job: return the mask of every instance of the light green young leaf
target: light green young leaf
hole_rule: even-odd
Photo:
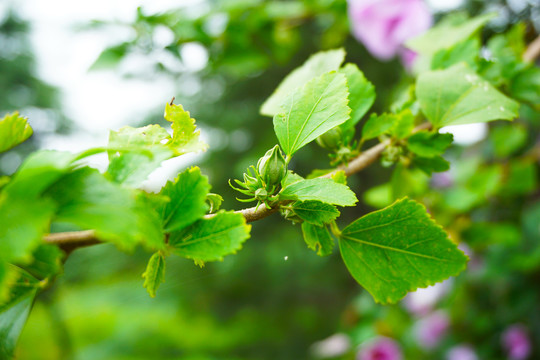
[[[171,142],[171,137],[167,131],[158,125],[150,125],[140,128],[135,128],[127,126],[122,128],[117,131],[111,131],[109,135],[109,147],[115,149],[127,148],[127,152],[115,151],[109,151],[109,166],[107,172],[115,182],[122,183],[133,186],[137,186],[146,179],[151,172],[160,166],[162,162],[174,156],[178,153],[179,149],[175,149],[167,144]],[[142,149],[147,150],[147,154],[129,150]]]
[[[427,131],[420,131],[409,137],[407,147],[414,153],[422,157],[431,158],[442,155],[445,151],[453,142],[453,135],[448,133],[435,133]]]
[[[155,252],[149,260],[147,266],[146,271],[141,275],[144,279],[143,285],[146,289],[150,296],[150,297],[154,298],[157,290],[161,283],[165,281],[164,274],[165,276],[165,257],[159,252]]]
[[[339,210],[334,206],[330,204],[318,201],[298,201],[292,204],[292,208],[295,214],[303,220],[308,223],[318,226],[322,226],[331,222],[337,218],[340,214]]]
[[[133,186],[139,186],[151,172],[160,166],[163,161],[186,153],[206,150],[207,146],[199,140],[200,131],[196,130],[195,120],[190,117],[189,112],[185,111],[181,105],[167,104],[165,111],[165,120],[172,122],[173,135],[171,136],[165,129],[158,125],[153,125],[137,128],[127,126],[115,131],[110,131],[109,142],[109,163],[108,174],[115,182]]]
[[[412,200],[405,198],[382,210],[371,213],[353,222],[342,231],[339,242],[343,259],[352,276],[373,296],[376,302],[384,304],[395,303],[405,296],[407,292],[415,290],[420,287],[426,287],[458,274],[466,268],[467,258],[448,237],[446,233],[429,216],[424,206]]]
[[[304,239],[309,248],[317,252],[317,255],[322,256],[326,256],[331,254],[334,246],[334,241],[326,227],[313,225],[304,221],[301,226]]]
[[[423,55],[431,55],[442,49],[447,49],[461,42],[466,40],[474,34],[490,20],[497,16],[493,12],[476,17],[464,22],[456,22],[455,19],[448,18],[440,22],[425,33],[406,42],[406,46],[415,51]]]
[[[274,92],[263,104],[260,111],[262,115],[269,116],[273,116],[281,111],[281,105],[287,96],[296,89],[302,86],[312,79],[330,71],[338,70],[345,57],[345,51],[342,49],[323,51],[313,55],[301,66],[293,71],[282,81]]]
[[[364,75],[355,64],[349,63],[342,67],[338,72],[346,76],[349,93],[349,107],[351,108],[350,119],[340,125],[343,128],[347,128],[355,126],[366,113],[373,104],[375,100],[375,89],[372,83],[367,80]]]
[[[410,109],[405,109],[396,115],[396,120],[393,127],[390,130],[390,134],[398,139],[402,139],[408,137],[412,132],[414,128],[415,118]]]
[[[10,271],[16,275],[10,285],[10,294],[8,300],[0,303],[0,359],[13,359],[14,353],[17,341],[22,331],[36,295],[39,288],[39,282],[34,278],[23,270],[17,267],[10,265]]]
[[[368,120],[364,125],[362,131],[362,140],[369,140],[377,137],[389,131],[393,128],[396,123],[398,118],[396,115],[385,113],[379,116],[372,114]]]
[[[84,167],[73,172],[63,177],[47,190],[46,194],[56,201],[59,206],[55,219],[56,222],[72,224],[83,229],[94,229],[101,240],[113,242],[121,249],[130,250],[140,243],[155,250],[164,247],[160,220],[154,210],[145,202],[143,197],[137,196],[138,192],[131,190],[109,181],[95,169]]]
[[[287,155],[292,155],[299,149],[334,127],[348,120],[350,111],[348,105],[348,91],[345,76],[335,72],[330,72],[316,78],[289,94],[282,104],[280,113],[276,114],[273,121],[275,132],[284,151]]]
[[[163,223],[163,228],[165,232],[172,232],[183,228],[193,223],[204,216],[208,210],[208,206],[206,202],[207,195],[210,191],[210,187],[207,177],[202,175],[198,167],[192,167],[179,174],[177,178],[173,182],[169,181],[161,190],[160,194],[168,197],[171,200],[156,210],[161,216]]]
[[[352,206],[358,201],[355,194],[351,191],[349,187],[345,185],[337,183],[331,179],[321,178],[314,178],[295,182],[283,189],[279,194],[280,200],[293,200],[306,201],[311,200],[318,201],[334,205],[345,206]]]
[[[32,135],[33,131],[28,123],[26,118],[20,116],[18,112],[13,112],[15,113],[5,115],[0,121],[0,153],[8,150],[23,142]]]
[[[230,212],[219,212],[210,219],[203,219],[199,220],[189,227],[184,229],[170,234],[169,240],[169,244],[173,249],[173,253],[180,256],[192,259],[198,264],[202,264],[208,261],[221,261],[225,255],[233,254],[240,250],[244,241],[248,240],[250,233],[251,225],[247,225],[244,216],[238,213]]]
[[[421,74],[417,81],[416,94],[423,112],[435,128],[450,125],[456,125],[499,120],[511,120],[518,116],[519,104],[501,93],[464,64],[458,64],[448,69],[432,71]]]
[[[168,104],[167,103],[164,116],[166,120],[172,123],[171,126],[173,133],[171,141],[165,145],[175,150],[175,156],[176,156],[191,152],[204,151],[207,149],[208,145],[199,140],[200,130],[196,130],[195,119],[191,118],[189,112],[183,109],[182,105]]]

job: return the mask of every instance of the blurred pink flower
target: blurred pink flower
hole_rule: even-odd
[[[408,293],[406,297],[403,299],[402,304],[409,312],[419,316],[423,316],[429,313],[435,306],[437,302],[451,291],[453,281],[451,278],[426,288],[420,288],[413,292]]]
[[[472,348],[468,345],[458,345],[453,347],[447,352],[446,357],[447,360],[478,360],[478,357]]]
[[[392,339],[385,337],[378,337],[361,345],[356,357],[357,360],[403,360],[401,349],[398,343]]]
[[[415,336],[419,345],[425,349],[432,349],[437,346],[445,335],[449,327],[449,318],[445,311],[437,311],[423,318],[417,322],[414,329],[415,331]]]
[[[527,359],[531,351],[531,346],[529,338],[526,330],[524,326],[520,325],[512,325],[506,329],[502,335],[502,342],[503,346],[506,350],[510,359],[515,360],[522,360]]]
[[[349,15],[353,34],[377,59],[386,60],[390,59],[398,54],[402,55],[402,59],[406,66],[410,66],[414,60],[414,53],[404,48],[403,44],[409,39],[424,32],[432,25],[432,15],[423,0],[348,0]]]

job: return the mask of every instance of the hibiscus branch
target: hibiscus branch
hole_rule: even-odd
[[[46,243],[58,246],[68,253],[78,248],[99,244],[101,242],[96,235],[94,230],[54,233],[45,236],[44,240]],[[329,178],[341,169],[348,177],[363,170],[377,160],[382,153],[391,143],[391,139],[386,139],[380,143],[362,152],[345,166],[340,166],[331,172],[321,176],[321,178]],[[243,215],[247,222],[253,222],[264,218],[278,211],[281,204],[281,201],[268,210],[265,206],[253,207],[234,211]],[[426,123],[417,127],[414,132],[429,128],[432,124]],[[204,218],[212,218],[215,214],[208,214]]]

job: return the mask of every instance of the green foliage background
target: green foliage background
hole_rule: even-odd
[[[209,263],[203,268],[194,267],[192,261],[176,258],[168,259],[165,279],[156,298],[149,298],[140,283],[149,255],[137,249],[132,257],[118,251],[110,243],[76,251],[67,259],[64,272],[47,291],[39,296],[19,343],[17,357],[23,359],[299,359],[312,357],[310,345],[339,331],[349,334],[355,346],[375,333],[398,338],[410,359],[442,358],[442,353],[426,354],[411,339],[410,330],[414,320],[401,305],[380,307],[374,303],[347,272],[337,252],[322,259],[304,245],[300,225],[293,227],[276,216],[253,223],[252,238],[243,244],[243,250],[219,263]],[[224,208],[240,208],[225,179],[239,178],[245,168],[275,144],[272,121],[259,115],[259,108],[284,76],[317,50],[345,46],[348,60],[358,65],[378,90],[373,112],[382,113],[395,98],[392,87],[405,88],[408,77],[398,62],[378,63],[350,36],[344,1],[288,1],[284,2],[238,1],[217,2],[205,16],[191,17],[183,10],[154,15],[141,13],[133,25],[139,36],[131,43],[125,43],[104,52],[94,68],[115,65],[134,51],[149,55],[157,50],[149,40],[156,26],[165,25],[174,31],[179,45],[196,40],[209,50],[210,59],[207,67],[196,74],[178,73],[157,62],[146,74],[162,72],[179,79],[177,99],[203,125],[219,130],[221,141],[210,138],[210,149],[201,165],[202,172],[209,175],[212,191],[224,195]],[[540,319],[535,307],[540,297],[535,285],[539,276],[538,224],[540,220],[537,179],[538,162],[530,165],[530,149],[537,149],[538,106],[524,107],[518,125],[493,124],[489,139],[471,148],[453,148],[448,157],[457,161],[455,187],[429,191],[427,176],[404,169],[378,166],[349,179],[349,186],[359,194],[390,179],[391,197],[412,196],[426,203],[436,219],[458,239],[463,239],[486,262],[482,272],[466,271],[455,280],[452,292],[438,305],[451,313],[453,329],[441,348],[466,341],[476,347],[481,358],[503,358],[499,337],[506,325],[520,321],[529,327],[533,342],[540,343]],[[307,146],[295,156],[291,167],[305,175],[315,168],[328,168],[327,152],[315,146]],[[385,192],[372,192],[356,208],[342,210],[342,223],[347,223],[385,204]],[[205,21],[221,11],[230,14],[227,30],[218,36],[205,32]],[[200,80],[203,92],[192,95],[182,95],[182,82],[191,76]],[[471,15],[480,11],[478,1],[468,4]],[[493,223],[503,227],[511,236],[500,236]],[[507,166],[501,159],[509,156],[517,159]],[[165,49],[178,57],[177,46]],[[9,110],[21,104],[4,105]],[[161,116],[149,116],[154,123]],[[354,358],[352,351],[343,358]],[[482,36],[491,36],[490,28]],[[516,139],[513,146],[507,138]]]

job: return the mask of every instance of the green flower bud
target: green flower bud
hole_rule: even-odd
[[[281,181],[285,176],[287,172],[287,164],[285,159],[278,145],[277,145],[266,152],[264,156],[260,158],[257,164],[257,169],[260,175],[266,186],[266,188],[270,190],[273,187],[279,185]]]
[[[316,139],[317,143],[322,147],[329,150],[337,150],[342,143],[342,129],[338,126],[328,131]]]
[[[260,187],[259,181],[256,178],[245,173],[244,174],[244,183],[247,188],[248,189],[253,191]]]
[[[256,190],[254,196],[255,194],[255,198],[260,201],[265,201],[268,197],[268,193],[264,188],[260,188]]]

